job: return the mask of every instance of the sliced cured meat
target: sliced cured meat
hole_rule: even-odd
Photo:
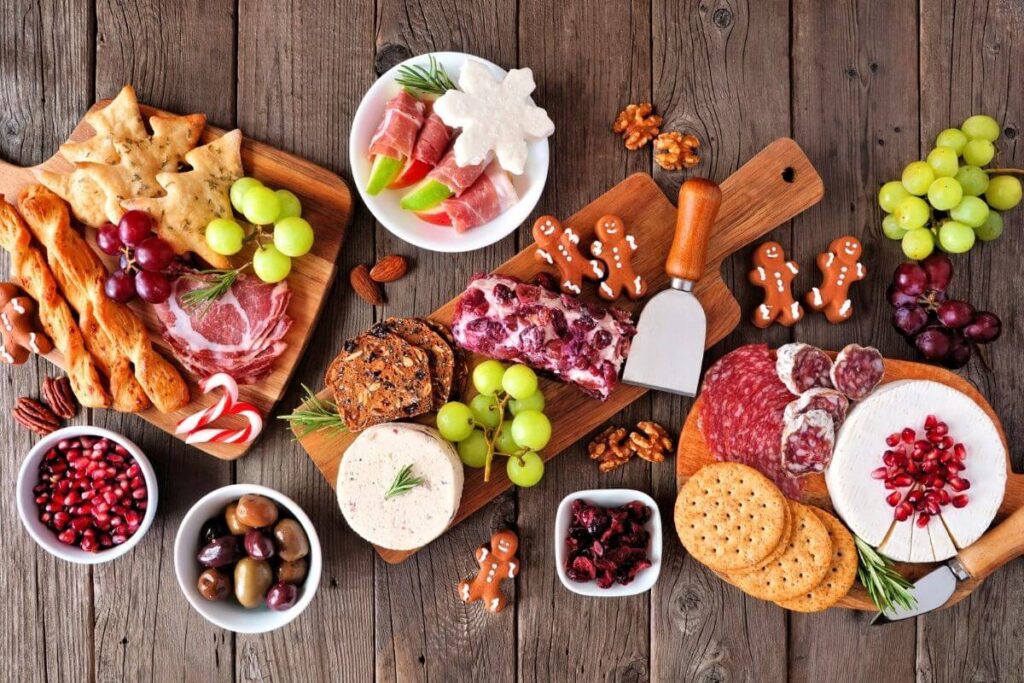
[[[452,386],[455,367],[455,356],[451,346],[429,325],[423,319],[409,318],[389,318],[379,324],[384,330],[396,334],[409,343],[427,352],[431,375],[433,403],[432,408],[437,411],[448,401]]]
[[[501,360],[520,362],[539,370],[547,371],[601,400],[607,399],[618,383],[618,375],[636,331],[629,314],[621,309],[590,304],[571,296],[558,294],[538,285],[524,283],[512,277],[494,274],[474,276],[456,304],[451,331],[459,344],[470,351]]]
[[[792,343],[781,346],[777,351],[777,370],[779,377],[789,390],[798,395],[810,389],[818,387],[829,388],[833,386],[830,377],[832,361],[826,353],[811,345],[800,343]]]
[[[399,159],[409,157],[414,149],[419,131],[424,122],[424,105],[411,96],[407,91],[401,90],[398,94],[386,103],[383,117],[372,137],[369,146],[369,154],[380,155]]]
[[[442,208],[448,215],[457,232],[463,232],[483,224],[495,218],[513,205],[518,201],[518,195],[508,175],[496,162],[492,162],[481,177],[466,191],[458,197],[446,199],[442,203]]]
[[[776,371],[776,356],[765,344],[755,344],[740,347],[722,357],[705,374],[699,418],[699,427],[710,450],[717,460],[739,462],[755,468],[770,478],[790,497],[798,495],[801,489],[800,481],[787,473],[782,467],[781,448],[785,409],[796,397],[780,380]]]
[[[829,414],[832,419],[835,431],[839,429],[845,420],[849,409],[849,401],[844,394],[834,389],[814,388],[805,392],[797,399],[793,401],[786,407],[785,416],[787,423],[795,420],[798,416],[813,410],[822,410]]]
[[[851,400],[860,400],[867,396],[880,382],[884,374],[884,364],[882,354],[875,347],[863,347],[856,344],[850,344],[843,348],[837,356],[831,371],[831,380],[836,389],[842,392]]]
[[[426,119],[420,131],[411,155],[413,159],[424,163],[431,167],[436,166],[443,156],[451,140],[451,131],[436,114],[431,113]]]
[[[793,476],[802,476],[807,474],[823,472],[831,460],[835,442],[835,433],[832,417],[823,410],[812,410],[797,416],[786,424],[782,437],[782,465],[786,472]]]
[[[449,149],[434,169],[429,172],[427,177],[440,182],[447,186],[455,197],[459,196],[473,185],[481,176],[488,165],[488,161],[463,167],[458,166],[453,149]]]

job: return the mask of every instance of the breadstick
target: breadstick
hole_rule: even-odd
[[[38,304],[40,320],[46,333],[63,356],[73,392],[82,405],[88,407],[111,407],[112,399],[104,388],[99,371],[85,346],[84,340],[68,305],[59,292],[56,282],[39,249],[31,245],[32,238],[25,224],[13,206],[5,201],[0,201],[0,245],[12,255],[12,276],[18,283]]]
[[[59,271],[67,293],[75,292],[69,299],[94,315],[100,332],[109,342],[110,352],[134,364],[134,378],[160,412],[172,412],[186,406],[190,399],[188,386],[175,368],[154,350],[147,330],[142,322],[127,306],[110,300],[104,293],[103,285],[106,269],[81,235],[71,227],[67,204],[54,193],[41,185],[34,185],[24,189],[18,203],[31,230],[47,250],[49,260],[55,271]]]

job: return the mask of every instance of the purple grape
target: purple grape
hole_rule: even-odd
[[[928,288],[944,292],[947,288],[952,277],[953,269],[951,260],[944,254],[936,252],[931,255],[921,262],[921,266],[927,274],[928,284]]]
[[[123,251],[120,254],[118,261],[118,269],[131,273],[134,269],[134,263],[130,256]],[[129,248],[127,251],[131,251]]]
[[[966,338],[976,343],[987,343],[996,340],[1001,334],[1001,330],[1002,326],[1000,318],[991,312],[983,311],[976,313],[972,321],[967,326],[963,328],[963,333]]]
[[[975,314],[975,308],[966,302],[955,300],[950,300],[942,303],[937,310],[937,316],[940,322],[951,329],[959,329],[971,322]]]
[[[98,230],[97,237],[97,244],[101,251],[109,255],[113,255],[117,254],[123,245],[120,239],[117,226],[108,223]]]
[[[894,283],[895,287],[907,295],[918,296],[924,292],[928,283],[928,277],[924,269],[918,264],[911,262],[905,262],[897,267],[894,276]]]
[[[919,297],[907,294],[894,285],[890,285],[887,290],[887,297],[892,307],[897,308],[902,306],[915,305],[918,303]]]
[[[962,367],[967,364],[971,356],[971,346],[963,337],[960,333],[955,333],[953,336],[950,349],[945,358],[943,364],[952,369],[956,369]]]
[[[918,305],[907,305],[894,309],[892,319],[893,325],[903,334],[909,336],[914,335],[924,327],[928,321],[928,315],[926,310]]]
[[[949,334],[945,331],[937,327],[930,327],[919,333],[914,340],[915,346],[924,357],[929,360],[939,360],[944,358],[949,352],[952,344]]]
[[[121,240],[125,245],[132,246],[136,246],[146,239],[153,230],[153,223],[151,218],[147,213],[137,210],[133,210],[125,213],[120,220],[118,227],[119,235]]]
[[[106,281],[104,287],[105,292],[108,298],[121,303],[125,303],[131,300],[136,294],[136,288],[134,279],[130,274],[123,270],[116,270]]]
[[[174,259],[174,252],[168,243],[159,237],[149,237],[135,248],[135,258],[140,268],[146,271],[159,272],[167,268]]]
[[[166,301],[170,294],[171,290],[170,284],[166,276],[161,273],[148,271],[141,271],[135,276],[134,283],[134,287],[141,298],[149,303],[157,304]]]

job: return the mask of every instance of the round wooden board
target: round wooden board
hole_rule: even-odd
[[[918,379],[940,382],[969,396],[993,419],[1005,446],[1007,441],[999,418],[991,406],[974,385],[958,375],[945,369],[914,362],[886,359],[883,383],[899,380]],[[698,397],[687,417],[680,434],[676,462],[677,488],[682,486],[689,477],[701,467],[715,460],[704,441],[697,424],[702,399]],[[1024,505],[1024,475],[1014,473],[1007,458],[1008,478],[1006,492],[996,518],[998,522]],[[800,501],[833,511],[823,474],[807,476]],[[856,583],[850,593],[836,606],[867,611],[878,611],[861,584]],[[897,569],[909,579],[916,580],[936,567],[937,563],[897,563]],[[981,582],[972,579],[959,584],[955,593],[945,606],[950,606],[968,596]]]

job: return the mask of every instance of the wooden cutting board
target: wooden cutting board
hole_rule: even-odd
[[[979,405],[994,422],[1005,446],[1007,442],[1001,423],[994,410],[973,384],[949,370],[920,363],[886,359],[882,383],[900,380],[930,380],[944,384],[967,395]],[[680,433],[676,462],[677,483],[679,488],[701,467],[715,461],[704,440],[697,423],[702,400],[699,396],[693,405]],[[996,518],[997,523],[1024,505],[1024,475],[1014,473],[1007,456],[1008,478],[1006,492]],[[823,474],[806,476],[800,501],[833,511]],[[878,611],[858,581],[851,591],[837,606],[868,611]],[[940,563],[896,563],[900,573],[911,580],[916,580],[936,567]],[[958,583],[956,591],[946,606],[954,604],[969,595],[981,582],[973,579]]]
[[[823,195],[822,181],[800,147],[790,139],[777,139],[721,184],[723,202],[711,236],[705,273],[695,290],[708,315],[707,347],[724,338],[739,323],[740,307],[721,278],[720,267],[726,257],[819,201]],[[649,280],[652,294],[668,284],[662,265],[673,235],[676,209],[648,174],[634,174],[563,222],[581,235],[581,248],[586,249],[593,237],[593,225],[600,216],[611,213],[623,218],[629,232],[635,236],[640,248],[632,260],[637,272]],[[541,387],[547,400],[546,412],[554,425],[552,440],[541,454],[547,461],[578,441],[648,390],[621,384],[606,402],[595,401],[569,385],[542,378]],[[341,459],[354,434],[321,432],[300,436],[300,442],[329,483],[334,487]],[[503,467],[495,467],[490,482],[483,482],[482,470],[467,470],[461,505],[452,524],[457,524],[511,486]],[[533,244],[494,270],[528,281],[544,269],[534,258]],[[445,324],[451,323],[455,299],[429,316]],[[415,552],[376,549],[387,562],[401,562]],[[582,298],[599,303],[595,283],[586,283]],[[636,313],[644,302],[630,302],[623,298],[618,304]],[[433,416],[425,416],[422,421],[432,424]],[[472,364],[484,359],[474,356]],[[319,396],[330,397],[325,390]]]
[[[316,240],[311,252],[295,260],[288,281],[292,294],[287,313],[294,321],[285,338],[288,348],[276,362],[272,373],[259,383],[241,388],[241,399],[257,405],[269,420],[271,411],[284,392],[298,362],[311,337],[335,274],[335,265],[353,209],[349,188],[341,178],[326,169],[262,143],[244,138],[241,153],[246,174],[259,179],[274,189],[289,189],[301,199],[304,217],[314,228]],[[171,435],[179,419],[215,403],[218,394],[202,395],[197,386],[198,378],[182,371],[189,383],[193,399],[190,405],[177,413],[163,414],[153,408],[140,413],[141,417]],[[15,206],[21,188],[36,182],[32,168],[22,168],[0,161],[0,193]],[[158,326],[151,307],[138,300],[131,306],[145,322],[153,340],[167,358],[175,357],[158,332]],[[202,444],[195,447],[221,459],[235,459],[246,453],[250,444]],[[36,168],[65,172],[71,169],[71,164],[56,154]],[[72,131],[69,140],[82,140],[94,134],[92,128],[83,120]],[[208,125],[203,132],[200,144],[205,144],[222,136],[226,132]],[[245,424],[237,418],[226,418],[216,424],[231,427]],[[164,112],[144,105],[139,107],[145,118]],[[62,367],[63,359],[58,352],[46,355],[50,361]],[[93,110],[108,104],[108,99],[93,105]],[[93,239],[95,231],[89,229],[89,238]]]

